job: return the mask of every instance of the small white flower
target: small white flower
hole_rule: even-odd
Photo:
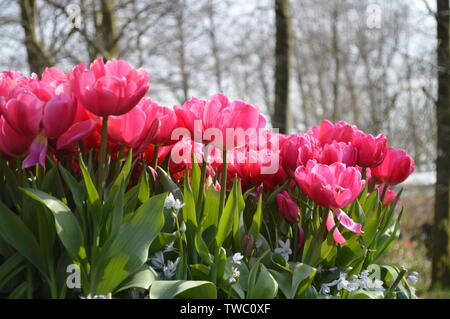
[[[156,270],[163,269],[165,264],[163,252],[160,251],[160,252],[155,253],[154,257],[150,258],[149,260],[152,265]]]
[[[323,272],[323,267],[320,265],[319,264],[316,268],[317,273],[319,273]]]
[[[239,277],[240,276],[240,272],[237,267],[232,267],[232,273],[228,280],[230,284],[231,283],[235,283]]]
[[[407,281],[413,285],[415,285],[418,281],[418,277],[420,275],[416,272],[412,272],[411,275],[407,276]]]
[[[91,296],[93,295],[89,294],[85,297],[81,296],[80,299],[112,299],[112,293],[108,293],[107,295],[97,295]]]
[[[369,271],[367,270],[363,270],[360,275],[359,278],[359,285],[361,289],[368,290],[380,291],[384,290],[383,285],[383,281],[377,279],[373,279],[369,278]]]
[[[241,260],[242,260],[244,256],[241,253],[237,252],[239,253],[235,253],[232,258],[233,260],[233,264],[237,264],[239,265],[241,264]]]
[[[347,278],[347,274],[345,273],[340,273],[340,276],[338,280],[337,281],[337,289],[340,290],[344,289],[348,291],[351,291],[356,290],[359,286],[358,281],[352,280],[354,281],[348,281]]]
[[[183,221],[180,227],[180,231],[183,233],[187,232],[186,231],[186,224],[183,222],[185,221]]]
[[[328,284],[322,284],[319,292],[321,294],[329,294],[330,292],[330,285]]]
[[[168,261],[167,266],[164,266],[163,269],[163,273],[165,278],[168,279],[172,278],[174,275],[176,271],[177,266],[180,260],[180,257],[179,257],[174,261],[176,262]]]
[[[177,211],[181,209],[185,204],[186,203],[181,203],[181,201],[177,199],[175,199],[172,193],[169,193],[165,200],[164,207],[167,209],[174,209]]]
[[[382,291],[384,290],[383,283],[384,285],[383,281],[376,279],[373,282],[372,287],[369,289],[377,291]]]
[[[275,249],[274,252],[280,254],[287,262],[289,258],[290,257],[288,256],[292,254],[292,251],[290,247],[290,239],[287,239],[285,243],[281,240],[279,240],[279,243],[280,247]]]
[[[331,267],[333,268],[329,268],[328,271],[333,272],[338,269],[336,268],[338,267]]]

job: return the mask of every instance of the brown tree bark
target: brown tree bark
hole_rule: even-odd
[[[288,133],[291,125],[290,121],[289,98],[289,75],[290,53],[290,28],[289,5],[289,0],[275,0],[276,34],[275,57],[275,100],[273,113],[272,117],[273,127],[278,128],[280,133]]]
[[[27,56],[30,72],[34,72],[40,75],[45,68],[54,65],[54,59],[48,54],[36,35],[36,23],[37,9],[35,0],[20,0],[19,2],[21,13],[21,24],[25,34],[24,43],[26,48]]]
[[[96,33],[97,39],[102,45],[103,52],[97,52],[97,54],[104,54],[106,59],[117,58],[119,51],[119,34],[117,26],[115,10],[117,5],[117,0],[100,0],[100,10],[96,11],[96,15],[101,15],[96,21]]]
[[[437,0],[437,37],[438,89],[438,99],[436,104],[437,126],[437,147],[436,170],[435,206],[432,239],[432,288],[450,288],[450,265],[449,242],[449,194],[450,172],[450,69],[449,9],[449,0]]]

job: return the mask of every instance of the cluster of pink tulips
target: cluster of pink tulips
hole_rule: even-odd
[[[133,69],[126,61],[114,59],[105,63],[99,57],[89,66],[82,62],[66,74],[55,67],[48,68],[40,78],[34,73],[30,78],[10,70],[0,73],[0,152],[7,158],[25,156],[21,167],[26,168],[39,164],[44,167],[48,154],[57,159],[60,152],[75,154],[102,147],[102,129],[107,137],[104,147],[112,157],[119,156],[119,149],[125,150],[133,149],[133,156],[142,155],[149,165],[155,166],[168,159],[168,171],[177,179],[182,177],[186,169],[191,167],[192,159],[207,165],[207,181],[212,181],[220,171],[226,170],[229,183],[236,177],[240,179],[244,189],[261,186],[272,191],[290,179],[292,189],[296,183],[307,196],[319,205],[330,209],[343,226],[356,233],[361,233],[361,227],[350,219],[341,209],[351,203],[359,196],[365,185],[383,190],[385,204],[391,203],[395,195],[392,186],[405,180],[414,171],[414,161],[405,151],[388,146],[385,135],[372,136],[343,121],[334,124],[326,120],[308,132],[289,135],[275,133],[266,128],[266,120],[256,106],[240,101],[230,101],[225,95],[217,94],[206,100],[193,98],[182,105],[171,108],[159,105],[145,95],[149,88],[149,77],[143,69]],[[277,195],[279,210],[288,222],[298,222],[298,207],[286,191]],[[240,142],[226,131],[231,128],[238,130],[258,129],[264,133],[259,136],[249,134]],[[262,168],[275,159],[275,169],[266,174]],[[335,224],[334,217],[331,211],[327,221],[327,229],[332,229]],[[344,240],[336,228],[335,240],[343,244]],[[172,134],[178,129],[182,129],[190,136]],[[210,133],[211,128],[219,131],[220,138]]]

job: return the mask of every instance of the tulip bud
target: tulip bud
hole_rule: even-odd
[[[408,154],[405,150],[400,149],[396,149],[392,147],[388,147],[388,150],[383,162],[378,166],[372,169],[371,171],[378,182],[389,184],[398,184],[404,181],[414,170],[414,161]]]
[[[292,199],[289,195],[288,192],[284,191],[284,192],[277,194],[276,197],[278,208],[281,214],[284,218],[284,219],[290,223],[297,223],[299,220],[299,216],[300,210],[298,206]]]
[[[250,256],[255,247],[255,244],[253,239],[251,235],[249,234],[247,234],[243,236],[242,242],[242,246],[243,254],[246,256]]]

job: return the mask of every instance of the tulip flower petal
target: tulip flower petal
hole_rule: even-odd
[[[94,119],[87,120],[73,124],[65,133],[58,138],[57,143],[57,149],[61,149],[65,148],[71,144],[76,142],[82,139],[91,133],[96,127],[98,122],[98,118],[92,118]]]
[[[45,167],[45,159],[47,151],[48,146],[48,142],[47,138],[43,135],[39,134],[33,141],[30,146],[29,154],[27,156],[24,160],[22,164],[23,169],[34,166],[38,163],[42,166]]]
[[[333,238],[335,241],[336,242],[340,244],[345,244],[346,242],[345,238],[344,238],[340,232],[337,227],[336,227],[333,233]],[[330,231],[335,227],[335,223],[333,215],[331,211],[330,211],[327,218],[326,223],[327,230]]]
[[[336,215],[341,224],[342,225],[347,229],[352,232],[358,234],[365,234],[362,230],[362,225],[353,221],[343,210],[339,209],[335,209],[334,212]]]

